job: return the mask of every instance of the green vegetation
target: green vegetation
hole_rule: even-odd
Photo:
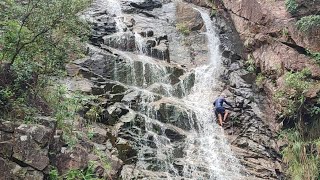
[[[320,118],[319,119],[320,111],[320,99],[318,103],[307,103],[305,94],[312,85],[313,83],[310,79],[310,70],[305,69],[300,72],[288,72],[285,74],[284,85],[281,90],[278,91],[276,97],[279,103],[287,108],[282,110],[282,114],[281,118],[287,119],[287,122],[293,122],[294,126],[289,130],[283,131],[280,137],[288,143],[288,144],[282,152],[284,161],[288,166],[287,174],[293,179],[299,180],[302,179],[319,179],[320,165],[320,140],[319,136]]]
[[[287,172],[291,177],[291,179],[298,180],[306,179],[313,180],[320,178],[320,140],[319,138],[311,141],[305,140],[303,136],[296,130],[290,130],[286,131],[283,131],[279,137],[287,141],[288,145],[283,149],[282,153],[284,161],[288,166]]]
[[[261,88],[263,85],[266,78],[265,77],[265,76],[260,73],[259,73],[256,78],[256,82],[255,82],[258,87]]]
[[[95,148],[94,152],[98,157],[103,166],[104,169],[106,170],[111,169],[111,167],[107,157],[106,153],[100,150],[96,149]]]
[[[313,52],[309,50],[307,50],[308,56],[309,56],[315,60],[317,64],[319,64],[320,66],[320,52]]]
[[[190,31],[188,27],[185,23],[179,23],[175,25],[177,26],[176,27],[178,31],[182,33],[182,34],[186,36],[190,34]]]
[[[65,173],[64,175],[60,176],[59,176],[58,172],[55,168],[50,170],[49,175],[49,180],[101,180],[100,178],[96,178],[96,176],[94,172],[94,168],[95,164],[94,162],[89,162],[89,166],[84,170],[72,169]]]
[[[76,92],[76,93],[69,94],[65,86],[59,85],[52,85],[47,87],[39,93],[42,98],[46,101],[48,105],[52,110],[52,116],[56,118],[57,122],[57,128],[63,130],[63,137],[67,144],[71,147],[76,144],[78,140],[77,140],[76,136],[73,132],[73,126],[74,122],[79,120],[77,113],[85,104],[92,100],[93,96],[84,95]],[[47,84],[51,85],[51,83]]]
[[[282,31],[282,37],[288,38],[289,34],[288,28],[283,28]]]
[[[41,93],[41,91],[47,86],[48,76],[59,76],[64,75],[64,66],[66,62],[71,61],[82,56],[82,42],[86,40],[89,29],[87,24],[78,19],[77,14],[88,6],[89,0],[58,0],[54,1],[40,0],[21,1],[5,0],[0,3],[1,16],[0,23],[0,107],[1,115],[14,119],[31,119],[32,115],[36,113],[45,114],[50,114],[51,110]]]
[[[306,90],[307,91],[311,84],[311,82],[307,81],[308,78],[310,74],[310,71],[306,69],[302,70],[304,71],[298,72],[288,72],[285,74],[284,85],[276,94],[276,101],[278,101],[282,106],[286,107],[286,108],[282,110],[282,118],[290,118],[296,120],[300,118],[302,112],[305,108],[304,104],[306,99],[305,94]]]
[[[215,4],[212,4],[211,12],[210,15],[212,16],[216,16],[217,14],[217,6],[216,8]]]
[[[100,115],[102,114],[103,108],[100,106],[93,106],[89,109],[90,110],[86,112],[85,117],[92,122],[95,122],[100,119]]]
[[[296,25],[300,31],[304,32],[308,32],[314,28],[320,28],[320,15],[310,15],[308,16],[302,17],[301,19],[297,21]]]
[[[247,61],[245,63],[246,69],[250,72],[255,72],[256,68],[255,66],[255,62],[252,55],[250,54],[249,53]]]
[[[293,14],[294,13],[297,11],[298,5],[295,0],[286,0],[285,3],[285,4],[287,11]]]

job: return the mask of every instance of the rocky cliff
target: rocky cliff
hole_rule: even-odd
[[[295,18],[310,12],[302,9],[292,16],[285,11],[284,1],[261,1],[255,0],[237,1],[225,0],[221,1],[189,0],[182,1],[160,0],[128,1],[108,0],[97,0],[80,16],[92,24],[92,33],[85,57],[67,65],[68,78],[58,81],[65,84],[71,94],[79,91],[94,97],[81,108],[78,119],[70,122],[75,141],[66,138],[58,127],[56,120],[48,117],[37,117],[37,124],[29,124],[6,122],[0,123],[0,162],[0,171],[6,179],[40,179],[49,178],[55,168],[61,176],[73,170],[80,170],[82,174],[91,171],[98,177],[108,179],[272,179],[284,179],[284,169],[280,153],[283,143],[277,140],[278,124],[274,121],[276,116],[270,103],[284,73],[291,70],[296,71],[309,68],[314,79],[319,79],[320,67],[301,50],[309,49],[319,52],[319,39],[303,35],[295,26]],[[230,117],[223,128],[219,127],[212,112],[212,102],[222,91],[233,106]],[[255,82],[257,73],[248,70],[247,56],[253,59],[257,71],[264,74],[267,78],[264,83],[265,93],[261,93]]]

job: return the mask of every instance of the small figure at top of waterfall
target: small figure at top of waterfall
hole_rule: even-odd
[[[214,102],[213,104],[215,108],[215,113],[217,118],[218,116],[219,123],[221,127],[224,121],[225,121],[227,117],[229,112],[225,110],[225,106],[224,108],[223,103],[225,103],[229,106],[232,107],[232,105],[228,102],[225,100],[225,95],[223,94],[221,94]]]

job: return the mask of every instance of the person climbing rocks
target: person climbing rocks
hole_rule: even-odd
[[[224,108],[223,103],[225,103],[232,108],[233,107],[230,103],[225,100],[225,95],[223,94],[221,94],[214,102],[213,104],[215,108],[215,113],[216,117],[218,117],[219,122],[220,126],[222,126],[224,121],[225,121],[227,117],[229,112],[225,110],[225,106]]]

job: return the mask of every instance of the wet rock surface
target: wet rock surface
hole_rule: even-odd
[[[70,63],[66,67],[69,77],[63,81],[71,92],[80,91],[85,94],[94,95],[95,99],[87,103],[79,112],[80,120],[75,123],[73,131],[78,141],[71,146],[65,140],[62,133],[57,130],[55,120],[48,117],[39,117],[37,121],[40,125],[15,124],[8,122],[0,122],[0,172],[7,172],[4,177],[9,178],[42,179],[48,175],[48,166],[55,166],[61,175],[71,169],[86,170],[90,162],[94,162],[94,171],[97,177],[109,179],[166,179],[174,177],[174,179],[190,179],[194,176],[209,179],[219,178],[210,176],[210,169],[204,160],[199,158],[196,167],[192,167],[187,155],[189,150],[187,145],[195,145],[192,154],[199,155],[203,149],[198,148],[202,137],[196,137],[193,142],[190,137],[206,129],[199,121],[199,108],[188,104],[187,96],[191,94],[197,82],[197,74],[193,68],[207,63],[209,50],[205,26],[200,11],[193,8],[199,6],[207,8],[213,6],[209,1],[189,0],[182,2],[150,0],[136,1],[118,1],[122,9],[121,13],[112,11],[117,8],[96,0],[90,9],[82,16],[93,25],[87,57]],[[261,110],[265,104],[265,96],[253,91],[255,75],[245,70],[240,40],[233,30],[245,27],[232,26],[229,18],[218,16],[212,19],[220,36],[221,44],[220,48],[224,66],[219,82],[219,88],[209,90],[224,92],[235,107],[224,127],[224,131],[233,152],[243,167],[241,176],[219,173],[230,179],[281,179],[283,175],[282,163],[277,144],[275,129],[265,121],[266,117]],[[255,9],[239,8],[237,3],[230,3],[230,8],[241,11],[240,15],[259,24],[268,23],[264,14],[256,14],[257,10],[265,11],[253,0]],[[218,153],[230,163],[237,163],[219,148]],[[267,69],[273,70],[266,56],[259,62]],[[222,135],[213,137],[217,147],[223,147]],[[252,46],[260,46],[264,39],[260,36],[259,41],[254,39]],[[185,33],[176,24],[185,24],[190,32]],[[299,62],[287,62],[286,67],[298,66]],[[90,127],[85,127],[83,122],[91,122]],[[314,69],[314,77],[319,72]],[[216,126],[211,120],[209,125]],[[217,126],[216,131],[223,131]],[[192,171],[196,176],[188,174]]]

